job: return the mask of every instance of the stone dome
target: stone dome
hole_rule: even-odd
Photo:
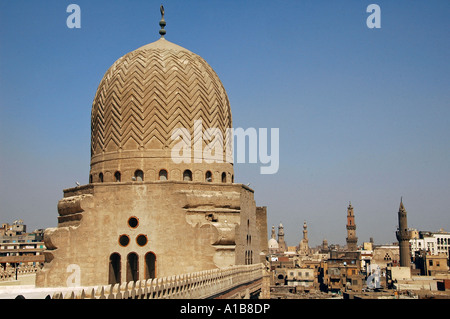
[[[277,241],[275,240],[277,239],[271,238],[268,242],[268,248],[271,249],[278,249],[279,247],[279,245]]]
[[[182,180],[182,173],[186,168],[198,176],[190,180],[204,181],[204,174],[208,172],[213,176],[212,181],[231,181],[233,177],[233,164],[225,160],[232,151],[227,147],[231,137],[226,130],[232,127],[231,110],[227,94],[218,76],[205,60],[196,54],[161,37],[161,39],[141,47],[119,58],[108,70],[99,84],[93,103],[91,117],[91,161],[90,182],[117,181],[131,180],[137,170],[144,172],[148,171],[152,180],[158,180],[158,172],[162,169],[168,171],[169,179]],[[171,157],[171,150],[182,138],[173,139],[172,134],[176,128],[184,129],[190,135],[191,151],[191,161],[175,164]],[[219,142],[221,147],[207,154],[223,152],[223,163],[206,158],[204,151],[199,158],[193,147],[195,137],[202,141],[202,150],[212,141]],[[218,140],[208,140],[202,139],[198,129],[194,132],[195,123],[201,123],[203,135],[208,128],[217,129],[223,138]],[[219,154],[214,154],[216,160]],[[114,177],[118,172],[120,177]],[[175,172],[171,177],[170,171]]]

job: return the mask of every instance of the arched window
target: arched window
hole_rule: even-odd
[[[100,173],[99,176],[99,182],[103,182],[103,173]]]
[[[145,279],[156,278],[156,257],[154,253],[150,252],[148,252],[145,256]]]
[[[160,170],[159,175],[159,180],[167,180],[168,178],[168,174],[166,170],[165,169],[161,169],[163,170]]]
[[[142,170],[136,170],[134,176],[136,181],[143,181],[144,179],[144,174]]]
[[[109,262],[109,284],[113,284],[120,283],[121,281],[121,258],[120,254],[116,253],[114,253],[110,255]]]
[[[192,181],[192,172],[189,170],[185,170],[183,174],[183,180],[186,181]]]
[[[226,174],[227,173],[223,172],[221,177],[222,181],[222,183],[226,183]]]
[[[232,183],[234,183],[234,175],[232,175],[231,180]]]
[[[89,183],[93,183],[93,177],[91,173],[89,176]]]
[[[116,171],[114,175],[115,179],[115,182],[120,182],[121,180],[121,173],[118,171]]]
[[[212,182],[212,173],[209,171],[207,171],[205,175],[205,178],[206,182]]]
[[[140,280],[139,279],[139,259],[137,254],[133,252],[132,252],[128,254],[127,259],[127,274],[126,278],[127,282]]]

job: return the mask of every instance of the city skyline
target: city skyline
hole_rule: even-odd
[[[260,164],[235,164],[235,181],[254,188],[257,206],[267,206],[268,240],[271,227],[283,224],[288,246],[297,246],[302,237],[303,221],[307,223],[310,246],[320,245],[325,238],[330,243],[345,244],[347,207],[350,201],[354,209],[358,245],[372,237],[379,244],[396,242],[397,215],[401,196],[408,215],[408,227],[436,232],[441,228],[450,231],[448,204],[450,192],[450,151],[448,145],[450,129],[449,54],[450,4],[442,1],[395,2],[383,1],[338,3],[331,1],[286,1],[282,3],[271,1],[224,2],[220,1],[165,1],[166,39],[202,56],[216,71],[226,90],[230,101],[234,127],[251,128],[280,128],[280,168],[276,174],[260,175]],[[11,223],[20,217],[31,231],[35,228],[55,227],[57,223],[57,205],[64,189],[88,183],[90,154],[90,120],[92,101],[100,80],[114,61],[124,54],[159,38],[160,2],[136,1],[131,6],[125,1],[75,1],[81,9],[81,28],[67,28],[68,2],[54,1],[23,3],[0,1],[0,180],[1,222]],[[370,14],[365,10],[373,2],[381,7],[381,29],[369,29],[365,21]]]

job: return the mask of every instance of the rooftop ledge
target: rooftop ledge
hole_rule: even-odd
[[[114,182],[92,183],[69,188],[63,190],[64,195],[70,196],[78,194],[92,194],[95,186],[101,186],[106,186],[104,187],[123,185],[133,185],[138,186],[142,185],[167,184],[175,184],[196,185],[200,185],[209,186],[213,188],[222,187],[241,187],[253,193],[254,193],[254,190],[248,186],[240,183],[219,183],[207,182],[185,181],[181,181],[167,180],[163,181],[157,180],[159,181],[136,181],[118,182]]]

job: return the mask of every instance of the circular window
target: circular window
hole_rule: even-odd
[[[131,228],[135,228],[138,227],[139,223],[139,222],[138,218],[133,216],[128,219],[128,224]]]
[[[139,246],[143,246],[147,244],[148,240],[147,236],[142,234],[137,236],[136,241]]]
[[[130,240],[128,235],[121,235],[119,238],[119,244],[124,247],[125,247],[129,244]]]

